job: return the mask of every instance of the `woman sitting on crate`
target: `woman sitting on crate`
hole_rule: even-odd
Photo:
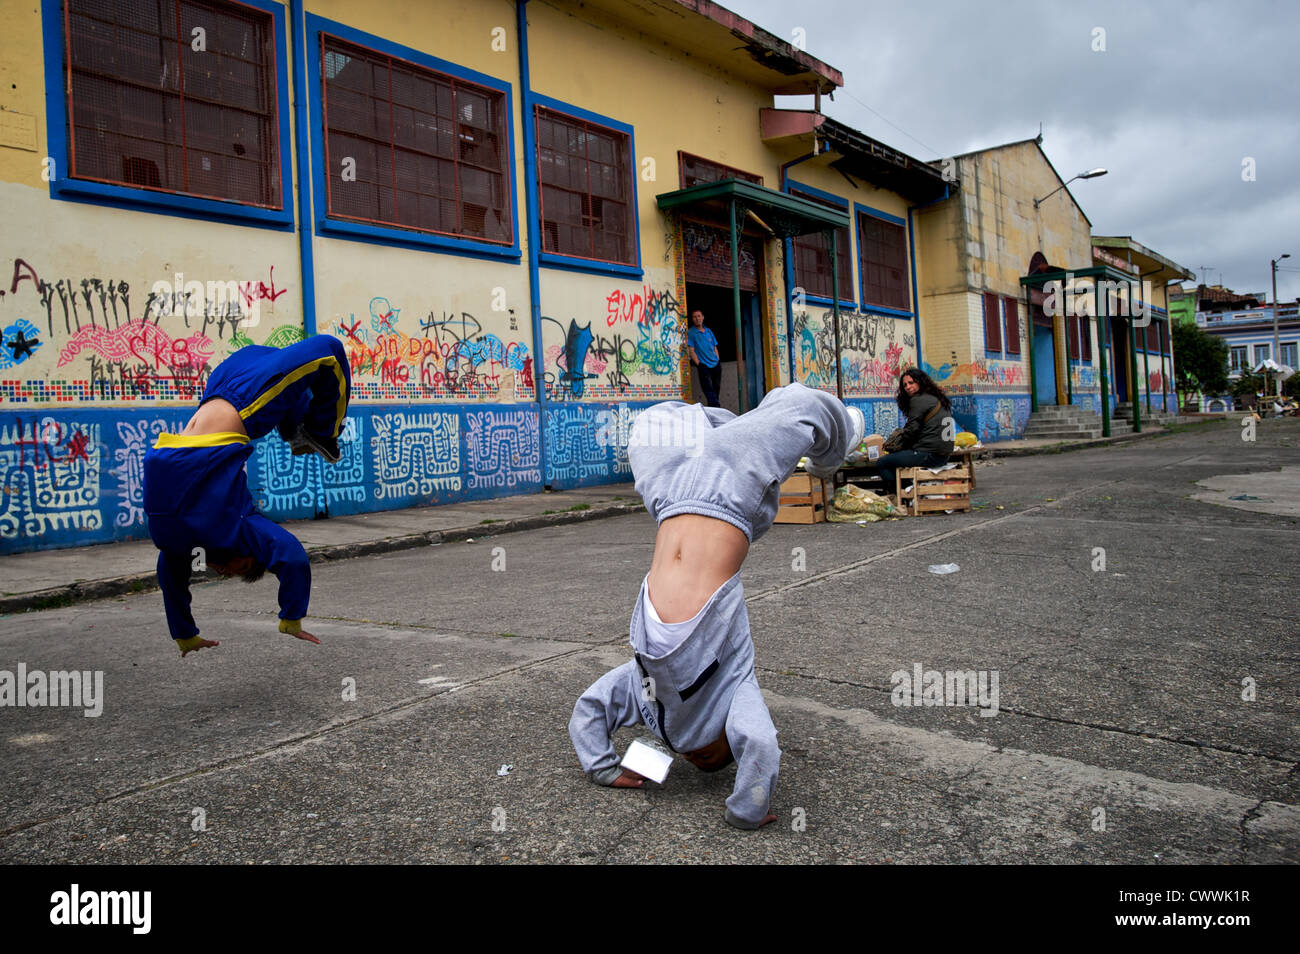
[[[906,420],[905,426],[889,436],[884,445],[886,452],[875,461],[877,471],[884,483],[887,495],[896,491],[896,471],[911,467],[935,467],[946,463],[953,450],[957,426],[951,415],[951,402],[945,392],[923,371],[914,367],[902,372],[896,401]]]

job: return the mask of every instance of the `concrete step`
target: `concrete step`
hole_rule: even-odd
[[[1027,427],[1024,433],[1025,439],[1086,439],[1099,436],[1101,429],[1090,429],[1078,427],[1060,427],[1041,426],[1037,427]]]

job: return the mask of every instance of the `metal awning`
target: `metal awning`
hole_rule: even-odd
[[[1142,425],[1136,393],[1138,376],[1136,358],[1136,339],[1133,321],[1126,318],[1127,334],[1126,348],[1110,339],[1108,318],[1115,317],[1108,314],[1106,296],[1095,295],[1090,317],[1097,319],[1099,343],[1098,357],[1101,389],[1100,399],[1103,437],[1111,436],[1109,397],[1109,382],[1106,347],[1114,347],[1117,353],[1116,363],[1123,359],[1128,369],[1134,432],[1141,433]],[[1032,307],[1035,302],[1031,294],[1041,293],[1047,283],[1061,283],[1056,287],[1063,289],[1066,283],[1081,279],[1089,280],[1096,289],[1104,282],[1136,284],[1141,282],[1141,277],[1106,264],[1070,269],[1049,266],[1020,278],[1019,283],[1025,288],[1030,358],[1031,407],[1037,411],[1036,370],[1033,350],[1034,330]],[[1069,388],[1069,364],[1067,359],[1067,388]],[[1149,411],[1150,393],[1148,388],[1146,396]]]
[[[726,179],[658,195],[657,204],[661,210],[682,213],[710,213],[712,217],[727,218],[733,203],[738,207],[738,218],[743,219],[744,213],[751,212],[777,237],[786,238],[850,226],[849,213],[808,200],[781,192],[742,179]]]

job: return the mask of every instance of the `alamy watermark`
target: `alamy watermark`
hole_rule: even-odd
[[[39,670],[28,671],[26,663],[19,663],[16,671],[0,670],[0,707],[62,707],[83,708],[85,717],[97,717],[102,714],[104,674],[102,670],[89,671]]]
[[[625,404],[616,409],[596,412],[597,433],[595,438],[598,446],[608,446],[612,444],[629,448],[642,447],[683,448],[685,457],[697,457],[702,451],[703,443],[712,427],[702,414],[682,413],[679,408],[673,410],[653,408],[639,414],[633,419]]]
[[[921,663],[915,663],[910,673],[906,670],[897,670],[891,674],[891,700],[895,706],[974,706],[979,708],[981,717],[997,716],[999,709],[999,670],[969,670],[947,671],[925,670]]]
[[[1146,280],[1094,281],[1088,278],[1076,278],[1073,273],[1067,271],[1065,281],[1055,280],[1046,282],[1043,287],[1045,297],[1041,307],[1048,317],[1069,316],[1099,317],[1098,301],[1106,301],[1105,317],[1134,317],[1134,327],[1146,327],[1151,321],[1152,282]]]

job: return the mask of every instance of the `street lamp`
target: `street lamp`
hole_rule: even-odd
[[[1290,253],[1285,253],[1271,261],[1272,277],[1272,292],[1273,304],[1272,308],[1273,318],[1273,359],[1281,365],[1278,324],[1278,311],[1276,281],[1276,272],[1279,261],[1290,257]],[[1276,379],[1276,394],[1280,397],[1282,384],[1280,376]]]
[[[1076,179],[1087,179],[1102,176],[1107,174],[1108,170],[1100,167],[1079,174],[1073,177],[1040,199],[1034,199],[1034,208],[1038,209],[1041,203],[1062,189],[1064,189],[1068,184]]]

